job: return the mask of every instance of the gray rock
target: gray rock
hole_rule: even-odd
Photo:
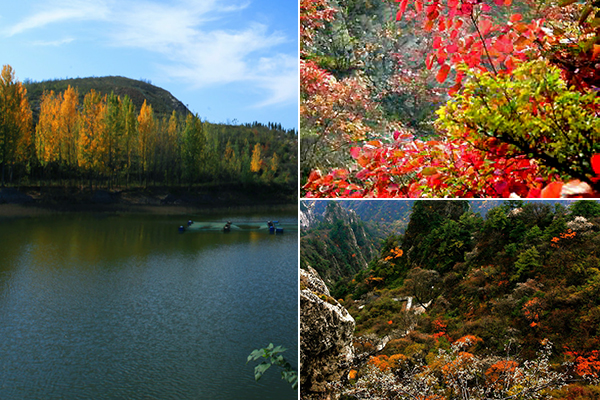
[[[301,313],[300,330],[301,334],[300,365],[300,384],[302,397],[306,398],[324,396],[327,391],[327,382],[339,381],[342,376],[347,373],[351,365],[353,357],[352,339],[355,326],[355,321],[345,308],[330,296],[328,289],[317,273],[313,268],[308,267],[308,271],[301,269],[300,283],[301,281],[300,304]]]

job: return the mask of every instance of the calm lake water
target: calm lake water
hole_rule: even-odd
[[[0,220],[0,399],[297,399],[297,394],[280,377],[279,369],[273,368],[257,383],[253,374],[254,364],[246,364],[246,358],[253,349],[267,346],[271,342],[289,348],[284,354],[297,369],[298,330],[297,309],[297,230],[287,229],[283,235],[271,235],[266,231],[189,231],[181,234],[176,230],[189,216],[115,215],[72,214],[47,217]],[[296,213],[284,215],[193,215],[194,220],[264,222],[269,219],[296,224]]]

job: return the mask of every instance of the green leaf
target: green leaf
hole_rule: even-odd
[[[258,381],[262,376],[271,366],[271,364],[264,362],[255,367],[255,373],[254,371],[255,376],[255,380]]]
[[[562,0],[559,2],[559,6],[562,7],[564,7],[574,3],[578,1],[576,0]]]

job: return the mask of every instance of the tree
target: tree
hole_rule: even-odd
[[[109,175],[109,186],[118,177],[118,173],[125,163],[125,157],[123,143],[125,139],[125,122],[122,113],[123,110],[120,97],[112,93],[107,97],[106,104],[106,151],[104,155],[106,168],[106,171]]]
[[[421,269],[417,267],[410,270],[407,275],[404,284],[404,288],[409,296],[413,296],[417,303],[426,308],[430,302],[436,298],[440,290],[437,286],[440,279],[440,275],[437,271]]]
[[[125,96],[122,102],[121,102],[123,122],[124,136],[123,150],[125,155],[125,163],[124,167],[126,175],[126,179],[127,185],[129,185],[130,177],[130,173],[136,169],[138,160],[138,137],[137,122],[134,105],[129,96]]]
[[[14,72],[10,65],[4,65],[0,77],[0,162],[2,166],[1,176],[2,186],[5,186],[6,170],[8,166],[9,172],[9,181],[12,174],[12,169],[15,163],[27,160],[30,155],[32,140],[31,136],[32,122],[32,115],[27,98],[27,92],[24,86],[16,80]]]
[[[600,216],[600,203],[595,201],[585,200],[577,201],[570,205],[570,210],[572,215],[577,216],[581,216],[588,219],[595,217]]]
[[[54,162],[60,163],[62,160],[59,128],[59,112],[61,104],[61,97],[55,95],[54,91],[46,92],[42,95],[40,107],[40,114],[36,130],[36,147],[38,160],[44,165]]]
[[[154,148],[154,143],[156,132],[156,122],[151,105],[147,104],[145,99],[137,119],[137,141],[138,149],[137,149],[140,159],[140,172],[142,175],[145,183],[147,186],[148,173],[151,167],[152,155]]]
[[[92,89],[84,98],[83,107],[81,114],[80,125],[78,160],[79,167],[87,171],[90,181],[90,188],[92,185],[92,176],[104,171],[105,165],[101,156],[106,150],[105,123],[106,101],[99,93]]]
[[[67,89],[62,96],[62,101],[60,108],[59,129],[61,141],[61,155],[67,168],[74,169],[77,165],[77,151],[79,115],[78,109],[79,107],[79,95],[78,91],[69,85]]]
[[[262,167],[262,162],[261,147],[260,143],[256,143],[253,150],[251,160],[250,166],[250,170],[253,172],[259,172]]]
[[[191,114],[188,114],[186,118],[183,134],[182,155],[184,175],[187,179],[190,188],[199,179],[201,171],[201,165],[204,148],[206,141],[202,127],[202,123],[198,117]]]

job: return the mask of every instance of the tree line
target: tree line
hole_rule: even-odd
[[[295,130],[284,130],[280,124],[270,123],[266,125],[258,123],[239,125],[212,124],[191,113],[184,115],[174,111],[169,115],[157,115],[146,101],[138,112],[129,96],[120,97],[114,94],[102,94],[92,89],[80,100],[78,89],[70,86],[63,92],[45,91],[40,101],[38,121],[34,120],[25,85],[16,80],[13,68],[5,64],[0,75],[0,171],[2,186],[9,184],[58,184],[64,186],[89,185],[109,188],[156,185],[191,187],[200,184],[240,184],[244,186],[258,184],[296,186],[296,147],[297,135]]]

